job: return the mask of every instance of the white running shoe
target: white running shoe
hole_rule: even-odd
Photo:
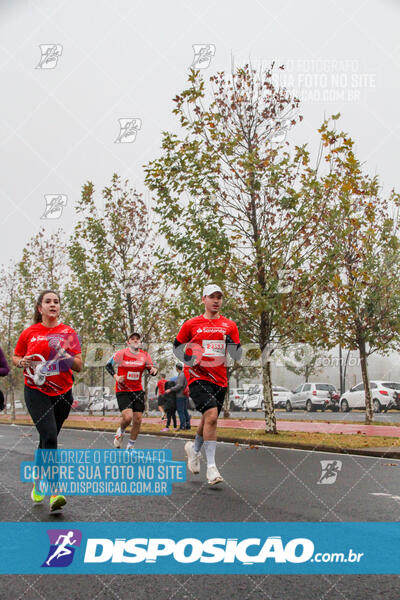
[[[117,448],[121,448],[121,445],[123,437],[123,432],[121,431],[121,427],[119,427],[116,432],[115,436],[114,437],[114,447]]]
[[[192,441],[188,441],[185,445],[184,448],[187,455],[188,465],[188,469],[194,474],[200,473],[200,458],[201,452],[195,452],[194,448],[194,444]]]
[[[215,485],[224,481],[217,468],[215,465],[213,465],[207,467],[207,476],[208,484],[211,485]]]

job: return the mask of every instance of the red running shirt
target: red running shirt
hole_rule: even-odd
[[[160,379],[157,383],[156,387],[156,391],[157,395],[163,395],[165,392],[165,385],[167,381],[166,379]]]
[[[143,350],[139,349],[137,353],[132,353],[128,347],[117,351],[114,355],[112,359],[113,366],[116,367],[117,376],[124,375],[124,380],[123,385],[116,382],[115,392],[132,391],[142,391],[142,376],[144,369],[150,370],[153,366],[152,360],[149,354]]]
[[[227,387],[228,384],[226,366],[226,349],[225,336],[229,335],[233,343],[240,344],[238,328],[235,322],[223,316],[216,319],[207,319],[202,315],[197,317],[190,319],[183,324],[176,338],[177,342],[181,344],[186,344],[185,353],[188,355],[195,355],[197,365],[189,367],[185,366],[184,370],[188,385],[197,380],[204,380],[209,381],[223,387]]]
[[[40,322],[29,327],[22,332],[17,342],[14,354],[21,357],[39,355],[33,358],[34,363],[30,370],[32,371],[38,365],[45,361],[49,361],[56,356],[57,351],[54,346],[58,343],[72,356],[81,353],[81,348],[78,336],[72,328],[62,323],[52,328],[46,327]],[[31,388],[37,389],[50,396],[55,396],[65,393],[72,388],[73,383],[72,372],[66,360],[61,360],[47,366],[44,372],[46,375],[46,379],[43,385],[37,386],[24,368],[25,381],[25,385]]]

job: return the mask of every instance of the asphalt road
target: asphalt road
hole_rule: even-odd
[[[226,483],[216,488],[209,488],[205,482],[204,462],[201,476],[188,475],[187,482],[175,485],[172,497],[70,497],[64,511],[57,516],[49,514],[47,504],[33,506],[30,497],[30,484],[19,483],[19,463],[24,460],[31,460],[37,441],[36,431],[30,427],[0,425],[0,447],[3,465],[0,504],[3,521],[33,521],[56,522],[61,526],[64,521],[171,521],[171,529],[175,521],[399,521],[399,501],[391,497],[400,494],[400,461],[375,458],[262,447],[254,449],[228,444],[218,444],[217,461]],[[398,576],[247,576],[243,575],[227,576],[143,576],[114,576],[37,575],[33,576],[0,576],[0,597],[14,599],[22,598],[56,600],[133,598],[137,600],[152,598],[159,600],[185,599],[196,600],[295,599],[364,600],[370,598],[397,600],[400,596],[400,582]],[[66,448],[112,448],[112,433],[66,430],[59,435],[60,446]],[[171,448],[174,460],[184,460],[183,440],[141,435],[138,448]],[[318,485],[321,472],[320,460],[342,460],[342,468],[334,485]],[[388,495],[375,497],[376,492]]]

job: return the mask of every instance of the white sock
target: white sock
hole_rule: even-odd
[[[198,434],[196,434],[194,442],[194,451],[199,453],[204,442],[203,437]]]
[[[127,445],[127,447],[133,447],[135,444],[136,440],[129,439]]]
[[[208,467],[213,466],[215,466],[216,441],[210,441],[206,440],[208,441],[204,441],[204,447],[207,461],[207,465]]]

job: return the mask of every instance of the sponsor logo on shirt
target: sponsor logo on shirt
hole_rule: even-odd
[[[124,366],[142,366],[144,363],[140,361],[129,361],[125,360],[123,363]]]

